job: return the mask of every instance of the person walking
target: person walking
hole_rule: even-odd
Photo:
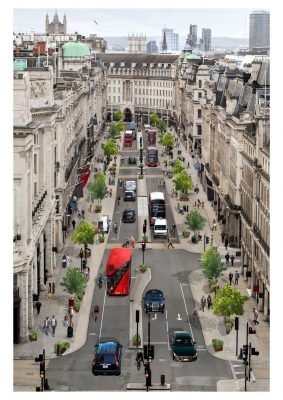
[[[169,235],[167,240],[168,244],[167,247],[169,250],[170,245],[174,250],[174,248],[171,237]]]
[[[172,225],[171,232],[175,234],[176,232],[176,226],[174,222]]]
[[[256,308],[253,308],[253,323],[258,325],[259,324],[258,319],[258,312]]]
[[[204,310],[206,303],[206,299],[204,295],[203,295],[200,301],[201,310],[204,312]]]
[[[208,294],[206,301],[207,302],[207,306],[208,310],[212,307],[212,299],[210,294]]]
[[[69,321],[68,314],[65,314],[63,322],[63,326],[66,327],[70,326],[69,325],[69,323],[68,319]]]
[[[112,188],[110,188],[109,191],[109,196],[111,199],[112,195]]]
[[[228,276],[229,280],[229,282],[230,286],[231,286],[233,278],[233,274],[231,271]]]
[[[231,255],[230,260],[231,258],[231,264],[233,267],[234,263],[234,257],[235,259],[234,255]]]
[[[99,312],[99,306],[96,304],[94,307],[93,311],[94,313],[94,320],[97,321]]]
[[[38,316],[40,313],[41,305],[42,305],[40,301],[38,300],[35,305],[36,305],[37,313]]]
[[[74,311],[72,305],[69,309],[69,326],[73,327],[74,325],[73,321],[74,313]]]
[[[239,276],[240,276],[237,270],[235,273],[235,286],[239,285],[238,284]]]
[[[215,229],[215,232],[217,228],[216,221],[214,218],[212,225],[214,225],[212,227],[212,231],[214,231]]]
[[[230,264],[229,263],[230,256],[228,251],[227,254],[225,256],[226,261],[226,265]]]
[[[117,200],[117,205],[119,206],[121,198],[121,195],[118,195]]]
[[[228,245],[229,241],[228,243],[228,238],[226,238],[225,241],[225,248],[227,252]]]
[[[67,264],[67,258],[65,254],[64,254],[62,258],[62,267],[65,268],[66,268]]]
[[[52,335],[54,338],[56,329],[57,325],[57,321],[54,315],[52,315],[51,324]]]
[[[74,230],[76,226],[76,222],[73,218],[72,222],[73,230]]]
[[[224,242],[225,235],[224,232],[221,232],[221,238],[223,244]]]
[[[46,317],[46,318],[43,325],[44,331],[46,335],[47,336],[48,336],[50,323],[49,317]]]
[[[56,283],[52,282],[52,294],[55,294],[55,284]]]

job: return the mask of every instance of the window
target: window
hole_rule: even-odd
[[[37,154],[34,154],[34,173],[37,174]]]
[[[197,112],[198,118],[201,118],[201,109],[198,109]]]
[[[37,196],[37,182],[34,182],[34,198],[38,197]]]
[[[199,80],[198,83],[198,88],[202,88],[202,80]]]
[[[202,98],[202,93],[200,92],[199,91],[198,96],[199,99]]]
[[[202,126],[201,125],[197,125],[197,135],[201,135],[202,133]]]

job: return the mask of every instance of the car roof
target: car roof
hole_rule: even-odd
[[[157,219],[159,218],[155,219],[155,225],[167,225],[167,220],[165,219]]]
[[[157,289],[151,289],[147,291],[146,294],[146,295],[153,294],[162,294],[163,296],[163,292],[161,290]]]
[[[97,352],[102,353],[107,353],[111,354],[115,352],[117,348],[118,344],[117,342],[101,342],[103,343],[98,343],[98,345]]]
[[[133,213],[134,212],[135,214],[135,210],[130,208],[126,209],[122,212],[126,213],[130,212],[128,213]]]
[[[191,339],[193,337],[190,335],[191,334],[185,331],[174,331],[174,333],[176,336],[183,337],[188,337],[188,335]]]

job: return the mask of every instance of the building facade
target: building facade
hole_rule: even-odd
[[[270,48],[270,15],[269,11],[255,11],[250,15],[249,32],[249,49],[252,50],[258,48]]]
[[[128,52],[131,53],[140,53],[145,54],[147,51],[146,40],[147,42],[146,36],[140,35],[134,35],[128,36]]]
[[[203,51],[206,52],[211,52],[211,29],[209,28],[203,28],[202,31],[202,39]]]
[[[186,44],[191,45],[189,46],[193,49],[197,48],[197,25],[190,24],[190,28],[188,36],[186,42]]]
[[[46,15],[45,26],[45,33],[48,34],[61,34],[65,35],[67,31],[67,21],[66,16],[64,13],[63,22],[62,24],[59,20],[59,18],[57,12],[58,11],[56,11],[52,22],[49,22],[49,18],[48,14]]]
[[[162,42],[164,42],[164,36],[166,39],[166,49],[164,49],[164,51],[171,52],[178,51],[179,49],[179,34],[175,33],[173,29],[165,28],[163,28],[161,38],[162,36]],[[161,42],[160,48],[162,49],[164,48],[164,44],[163,47]]]

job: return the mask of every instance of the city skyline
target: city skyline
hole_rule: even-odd
[[[93,9],[95,8],[83,9],[57,8],[25,9],[18,8],[14,10],[14,20],[13,29],[15,33],[32,31],[40,33],[45,33],[45,18],[47,13],[51,21],[56,11],[61,22],[65,13],[67,20],[67,33],[72,33],[77,32],[83,35],[96,34],[103,37],[112,36],[126,36],[133,33],[138,34],[144,34],[148,36],[161,36],[161,32],[164,27],[172,29],[182,37],[187,36],[189,32],[189,25],[193,24],[198,26],[198,38],[200,38],[202,28],[207,28],[211,29],[213,37],[249,38],[249,14],[254,11],[254,8],[246,9],[217,9],[210,8],[204,9],[176,8],[172,9],[166,8],[141,8],[137,9],[133,8],[120,9],[116,8],[112,9]]]

